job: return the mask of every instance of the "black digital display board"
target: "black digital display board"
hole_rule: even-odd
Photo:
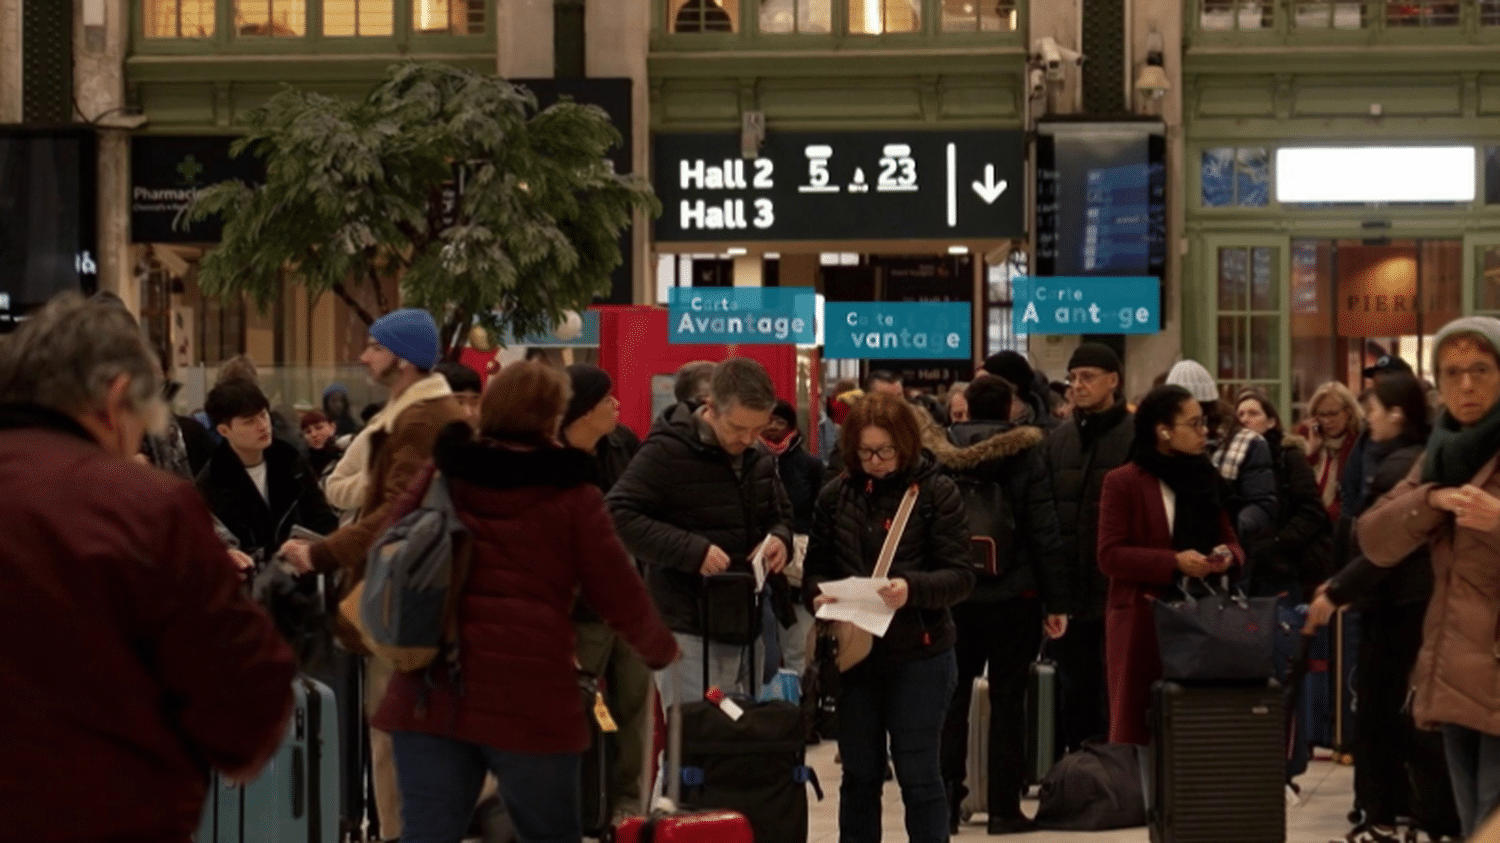
[[[984,239],[1019,237],[1024,234],[1025,145],[1020,131],[884,131],[876,132],[772,132],[754,160],[741,157],[739,134],[659,134],[653,139],[653,184],[665,210],[656,223],[657,242],[857,240],[866,239]]]
[[[43,128],[24,126],[0,126],[0,332],[9,332],[26,313],[41,306],[61,291],[74,290],[89,294],[96,290],[98,277],[97,214],[97,138],[92,127]]]
[[[1159,121],[1090,122],[1055,120],[1038,124],[1037,150],[1036,267],[1038,276],[1164,276],[1166,255],[1166,147],[1164,127]]]

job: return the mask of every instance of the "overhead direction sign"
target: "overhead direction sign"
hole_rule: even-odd
[[[876,132],[771,133],[756,159],[741,158],[739,134],[660,134],[653,139],[653,184],[665,210],[656,223],[657,242],[901,239],[973,240],[1024,236],[1025,145],[1019,131],[884,131]]]

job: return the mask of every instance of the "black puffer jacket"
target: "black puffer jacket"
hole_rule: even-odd
[[[1388,442],[1366,442],[1366,457],[1374,463],[1372,471],[1365,472],[1364,488],[1357,506],[1344,508],[1334,543],[1336,556],[1335,562],[1350,560],[1329,581],[1328,598],[1336,604],[1364,608],[1377,605],[1404,605],[1425,603],[1431,598],[1434,587],[1434,575],[1428,546],[1424,545],[1393,567],[1383,567],[1374,564],[1361,553],[1353,526],[1358,516],[1404,479],[1425,452],[1425,442],[1404,439]]]
[[[1306,460],[1303,440],[1273,427],[1264,437],[1270,447],[1277,486],[1277,529],[1274,535],[1245,546],[1257,590],[1262,594],[1296,585],[1301,586],[1300,600],[1310,600],[1314,591],[1332,572],[1332,529],[1311,466]]]
[[[212,512],[235,537],[241,550],[263,562],[278,550],[289,537],[293,526],[298,525],[325,536],[338,529],[338,519],[328,504],[307,461],[288,445],[274,439],[263,456],[267,469],[268,500],[262,497],[241,461],[227,441],[220,443],[196,481]]]
[[[792,432],[794,439],[783,454],[775,458],[779,477],[786,491],[793,514],[792,528],[795,534],[808,534],[811,530],[814,508],[819,494],[824,484],[824,467],[821,461],[805,449],[801,432]]]
[[[882,658],[894,663],[912,661],[943,652],[953,646],[957,634],[948,608],[966,599],[974,587],[967,521],[962,501],[953,480],[940,474],[935,458],[926,451],[913,469],[881,480],[843,475],[828,483],[819,495],[809,545],[804,586],[809,605],[821,582],[872,575],[891,520],[911,483],[920,484],[919,496],[892,562],[890,577],[906,579],[909,589],[908,605],[898,610],[884,638],[876,638],[871,658]]]
[[[768,534],[780,537],[790,551],[792,544],[790,505],[777,476],[773,457],[757,446],[735,458],[700,434],[699,420],[688,405],[677,405],[661,418],[606,498],[623,545],[645,566],[648,586],[657,607],[672,630],[689,635],[701,635],[699,605],[702,589],[701,567],[710,545],[718,546],[731,558],[731,571],[748,572],[751,553]]]
[[[1028,594],[1041,596],[1048,614],[1066,614],[1071,606],[1068,572],[1063,560],[1056,505],[1051,488],[1051,479],[1042,455],[1043,431],[1034,425],[1014,426],[1008,423],[970,422],[952,426],[945,437],[936,429],[923,429],[923,441],[934,453],[946,473],[956,477],[970,477],[999,484],[1015,523],[1014,545],[996,549],[1007,560],[1005,573],[997,577],[977,576],[975,589],[968,602],[993,604]]]
[[[1109,581],[1100,571],[1097,561],[1097,541],[1100,502],[1104,475],[1129,461],[1134,435],[1134,418],[1122,403],[1108,410],[1101,413],[1078,412],[1051,432],[1042,447],[1050,470],[1065,563],[1069,569],[1069,591],[1072,601],[1071,615],[1081,620],[1103,619]]]

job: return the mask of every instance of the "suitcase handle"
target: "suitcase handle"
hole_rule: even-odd
[[[290,776],[292,792],[292,815],[294,819],[301,819],[304,815],[306,810],[305,797],[305,785],[306,769],[304,748],[294,746],[292,754],[291,774]]]

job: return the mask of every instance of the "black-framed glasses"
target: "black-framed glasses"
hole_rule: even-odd
[[[868,461],[874,459],[878,459],[882,461],[890,460],[895,457],[897,452],[894,446],[888,445],[873,449],[861,448],[857,449],[857,454],[862,461]]]

